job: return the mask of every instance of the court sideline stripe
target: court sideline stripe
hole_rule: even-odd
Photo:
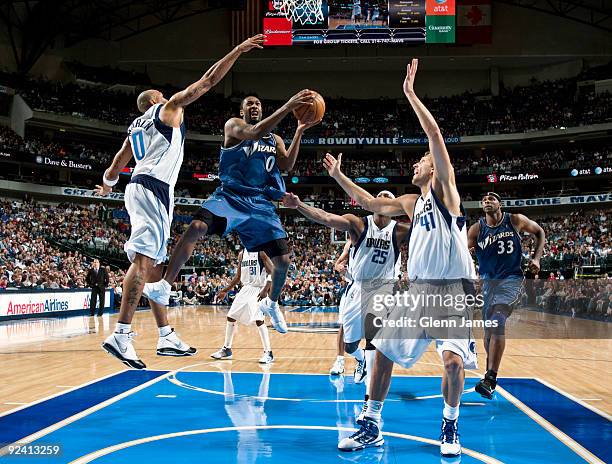
[[[158,376],[129,390],[123,392],[115,396],[93,406],[34,433],[21,439],[13,443],[21,445],[30,443],[61,428],[85,417],[116,402],[150,386],[164,379],[172,373],[171,371]],[[7,455],[9,444],[0,449],[0,456]],[[153,372],[161,372],[159,371],[150,371]]]
[[[561,442],[589,463],[594,464],[604,464],[606,463],[592,453],[556,427],[547,420],[538,414],[502,387],[498,385],[496,391],[507,400],[524,413]]]
[[[536,377],[533,379],[553,390],[584,407],[601,416],[609,421],[612,421],[612,416],[597,408],[591,405],[569,393],[542,379]],[[590,401],[595,401],[596,399],[592,399]],[[599,401],[602,399],[597,399]]]

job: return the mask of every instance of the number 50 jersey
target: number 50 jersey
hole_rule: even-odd
[[[468,248],[466,218],[462,215],[458,216],[451,214],[431,188],[425,197],[421,196],[416,201],[412,219],[412,223],[409,244],[408,269],[408,276],[410,280],[422,279],[426,280],[449,279],[475,279],[476,275],[473,261]]]
[[[400,251],[396,236],[396,228],[397,222],[393,219],[385,228],[379,228],[374,221],[373,215],[369,215],[364,220],[364,231],[356,244],[351,247],[349,261],[348,272],[354,281],[383,280],[395,280],[399,278],[401,262]]]

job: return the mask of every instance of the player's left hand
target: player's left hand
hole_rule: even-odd
[[[262,300],[268,296],[268,289],[267,287],[263,287],[265,288],[258,294],[257,301],[261,301]]]
[[[296,195],[292,193],[287,192],[282,198],[282,202],[284,206],[293,209],[297,209],[299,205],[300,201],[300,198]]]
[[[326,153],[324,161],[324,166],[328,172],[328,173],[332,178],[336,179],[341,172],[341,165],[342,153],[339,154],[337,159],[333,157],[330,153]]]
[[[321,119],[315,121],[307,123],[302,121],[298,120],[298,130],[304,131],[318,124],[323,120]]]
[[[414,92],[414,83],[417,70],[418,66],[418,59],[414,58],[416,59],[412,59],[411,63],[407,65],[407,70],[406,77],[403,84],[403,91],[407,97]]]
[[[264,34],[259,34],[249,38],[237,46],[237,48],[242,54],[256,48],[262,49],[264,44],[265,36]]]
[[[94,194],[103,197],[107,195],[112,191],[112,187],[110,187],[105,184],[101,185],[96,185],[94,190]]]
[[[540,270],[540,260],[538,259],[533,259],[529,264],[528,269],[534,274],[538,274]]]

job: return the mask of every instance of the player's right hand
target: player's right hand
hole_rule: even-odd
[[[264,34],[259,34],[249,38],[237,46],[237,48],[242,54],[256,48],[262,49],[264,42],[265,38]]]
[[[300,201],[299,197],[297,195],[287,192],[282,198],[282,202],[284,206],[293,209],[297,209],[299,205]]]
[[[340,273],[344,273],[346,269],[346,265],[345,261],[342,261],[335,264],[334,267],[335,270]]]
[[[104,184],[105,185],[96,185],[94,190],[94,194],[100,196],[105,196],[109,194],[112,190],[112,187],[110,187]]]
[[[323,163],[325,168],[328,172],[331,177],[335,179],[341,174],[341,163],[342,153],[339,154],[337,159],[333,157],[330,153],[326,153],[325,158]]]
[[[308,89],[304,89],[296,94],[288,100],[285,106],[288,110],[292,111],[297,108],[304,105],[313,105],[314,93]]]
[[[215,298],[215,301],[218,303],[222,302],[226,297],[228,292],[226,290],[222,290],[218,292]]]

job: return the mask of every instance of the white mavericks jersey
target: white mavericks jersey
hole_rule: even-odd
[[[177,182],[179,171],[183,161],[184,149],[185,127],[183,122],[179,128],[175,128],[165,125],[158,117],[163,104],[159,103],[154,105],[143,114],[134,120],[128,129],[128,137],[136,163],[132,176],[145,175],[152,177],[169,185],[171,195]]]
[[[476,279],[473,261],[468,249],[466,220],[465,216],[456,216],[450,213],[431,188],[425,197],[420,196],[415,205],[412,221],[412,225],[409,243],[408,270],[408,276],[410,280],[421,279]]]
[[[266,286],[267,272],[263,264],[259,258],[259,252],[250,252],[246,249],[244,249],[241,264],[241,282],[243,286],[247,285],[251,286],[262,287]]]
[[[372,214],[363,219],[365,228],[358,242],[350,249],[348,273],[354,281],[364,281],[381,279],[390,280],[395,280],[399,278],[401,262],[400,249],[396,239],[396,228],[397,222],[393,220],[385,227],[381,229],[375,224]]]

